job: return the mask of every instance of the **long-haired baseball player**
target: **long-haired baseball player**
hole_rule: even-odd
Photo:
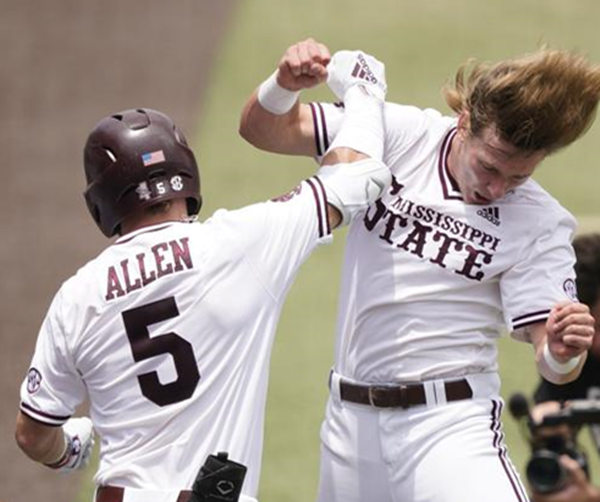
[[[506,451],[500,422],[501,406],[496,341],[507,327],[515,339],[532,343],[538,369],[545,378],[558,384],[570,381],[578,376],[593,336],[593,320],[587,307],[577,302],[573,268],[574,256],[570,241],[575,225],[574,218],[530,177],[538,165],[548,155],[576,140],[591,125],[600,95],[600,67],[592,65],[582,56],[564,51],[542,49],[532,54],[494,64],[462,68],[444,95],[455,116],[444,116],[436,110],[385,103],[385,148],[383,159],[392,171],[392,183],[381,197],[351,221],[343,270],[334,367],[330,377],[330,397],[321,433],[322,445],[319,502],[523,502],[528,498]],[[372,83],[380,77],[361,51],[340,51],[331,58],[326,46],[311,39],[290,46],[274,74],[251,96],[242,113],[240,132],[248,141],[265,150],[321,157],[336,140],[347,100],[338,90],[340,80],[360,78]],[[299,91],[323,82],[329,69],[328,84],[344,104],[298,103]],[[295,104],[284,115],[270,109],[264,102],[273,88]]]
[[[96,223],[107,237],[117,236],[115,242],[61,285],[43,322],[29,371],[23,384],[16,433],[17,442],[29,457],[52,468],[69,472],[87,463],[95,431],[101,438],[99,467],[96,476],[96,502],[231,502],[239,500],[254,501],[258,490],[269,357],[278,318],[287,292],[301,264],[318,245],[330,242],[332,229],[352,219],[355,213],[380,196],[390,179],[389,169],[380,161],[383,148],[383,95],[386,83],[370,84],[356,80],[347,86],[354,98],[340,136],[359,137],[365,116],[371,136],[370,144],[342,144],[323,162],[320,170],[285,196],[232,211],[220,210],[202,224],[190,220],[200,209],[199,173],[194,156],[182,133],[166,115],[150,109],[131,109],[103,118],[92,131],[85,146],[86,202]],[[230,460],[248,469],[242,489],[236,481],[220,475],[221,465]],[[71,418],[84,397],[89,397],[91,417]],[[213,455],[203,469],[199,487],[193,486],[197,471],[210,453],[227,452],[229,457]],[[277,110],[288,105],[275,94],[266,101]],[[343,156],[349,163],[334,163],[337,156]]]

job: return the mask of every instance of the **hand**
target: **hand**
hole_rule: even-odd
[[[287,49],[279,63],[278,68],[277,82],[282,87],[291,91],[298,91],[302,89],[310,88],[326,81],[327,77],[327,66],[331,58],[329,50],[323,43],[316,42],[312,37],[291,46]]]
[[[541,494],[534,492],[531,498],[532,502],[600,502],[600,491],[590,483],[586,476],[584,471],[576,461],[567,455],[562,455],[560,461],[567,474],[567,481],[565,486],[560,490],[556,492],[548,494]]]
[[[563,424],[548,426],[540,426],[546,416],[556,414],[560,412],[562,408],[561,402],[556,401],[545,401],[537,404],[531,409],[530,413],[532,421],[536,425],[534,433],[534,438],[539,439],[547,439],[551,437],[561,436],[566,441],[574,441],[575,437],[575,432],[568,424]]]
[[[67,472],[83,468],[88,464],[94,443],[94,433],[92,421],[87,417],[71,418],[63,425],[63,430],[67,446],[63,455],[55,464],[47,464],[47,466],[60,471]]]
[[[553,357],[560,362],[564,362],[588,350],[592,344],[594,333],[594,319],[591,315],[588,307],[584,304],[577,302],[564,301],[554,306],[546,323],[546,328],[548,348]]]
[[[385,78],[385,65],[372,56],[360,51],[339,51],[334,54],[328,69],[328,84],[330,88],[338,98],[343,100],[346,93],[350,88],[356,85],[360,85],[377,98],[384,101],[387,90],[387,86]]]

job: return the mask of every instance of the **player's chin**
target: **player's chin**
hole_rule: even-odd
[[[471,203],[479,205],[487,205],[492,203],[493,201],[492,199],[485,197],[477,191],[474,191],[471,197],[472,201]]]
[[[466,204],[475,205],[487,205],[491,203],[492,201],[488,199],[476,195],[473,195],[469,196],[464,196],[463,199]]]

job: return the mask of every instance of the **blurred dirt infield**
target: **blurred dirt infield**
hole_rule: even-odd
[[[60,476],[28,460],[17,448],[13,439],[14,422],[19,402],[19,385],[27,369],[40,323],[59,284],[107,244],[88,215],[83,200],[82,147],[88,132],[101,117],[125,108],[145,106],[159,109],[171,115],[191,138],[202,106],[201,101],[215,53],[236,0],[180,0],[174,3],[155,0],[55,0],[48,2],[29,0],[0,0],[0,42],[3,49],[0,67],[0,188],[0,227],[2,231],[0,249],[0,321],[2,326],[0,356],[0,501],[5,502],[71,502],[79,487],[78,476]]]

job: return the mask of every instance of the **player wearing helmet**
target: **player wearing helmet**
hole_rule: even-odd
[[[348,94],[356,93],[354,114],[368,113],[379,130],[370,145],[339,144],[317,173],[285,196],[232,211],[220,210],[202,224],[189,221],[200,207],[199,177],[195,159],[179,129],[163,114],[149,109],[129,110],[104,118],[91,133],[85,146],[86,202],[95,221],[106,236],[118,235],[114,243],[60,286],[41,328],[28,375],[22,386],[16,436],[18,444],[32,459],[61,470],[75,470],[86,463],[93,439],[92,423],[101,440],[95,502],[128,502],[237,501],[240,486],[211,480],[213,493],[190,492],[198,468],[209,454],[224,451],[248,469],[239,500],[254,501],[258,489],[269,356],[276,325],[287,292],[300,265],[317,246],[331,241],[331,230],[348,220],[378,196],[389,181],[389,171],[377,158],[382,150],[382,100],[349,81]],[[87,395],[91,418],[72,418],[76,407]],[[348,120],[345,128],[348,138],[360,137],[360,125]],[[220,461],[215,456],[209,466]]]
[[[591,343],[594,323],[587,307],[576,300],[571,239],[575,219],[529,177],[544,157],[578,138],[592,122],[600,94],[600,68],[574,53],[542,49],[531,55],[458,72],[455,85],[448,87],[445,98],[457,116],[444,116],[435,110],[385,103],[385,146],[383,158],[393,172],[390,188],[350,225],[341,285],[334,367],[330,377],[330,397],[321,433],[321,475],[318,500],[322,502],[523,502],[528,498],[502,442],[500,386],[496,342],[506,328],[518,339],[532,343],[540,374],[560,384],[577,378]],[[348,108],[346,96],[336,93],[342,104],[296,102],[300,91],[324,81],[330,56],[326,46],[311,39],[290,46],[280,61],[275,78],[280,94],[286,93],[296,101],[287,114],[274,115],[261,99],[261,88],[251,96],[243,111],[240,132],[254,145],[274,152],[321,156],[338,136],[338,126]],[[335,93],[340,63],[352,74],[372,82],[373,76],[364,68],[359,51],[339,51],[331,59],[335,74],[327,82]]]
[[[155,206],[160,202],[181,199],[186,201],[188,215],[196,215],[201,207],[200,184],[199,174],[195,159],[182,133],[169,117],[155,110],[131,110],[104,118],[96,127],[89,136],[84,149],[84,166],[87,183],[85,198],[92,216],[103,233],[109,237],[121,232],[119,226],[125,218],[150,206]]]

